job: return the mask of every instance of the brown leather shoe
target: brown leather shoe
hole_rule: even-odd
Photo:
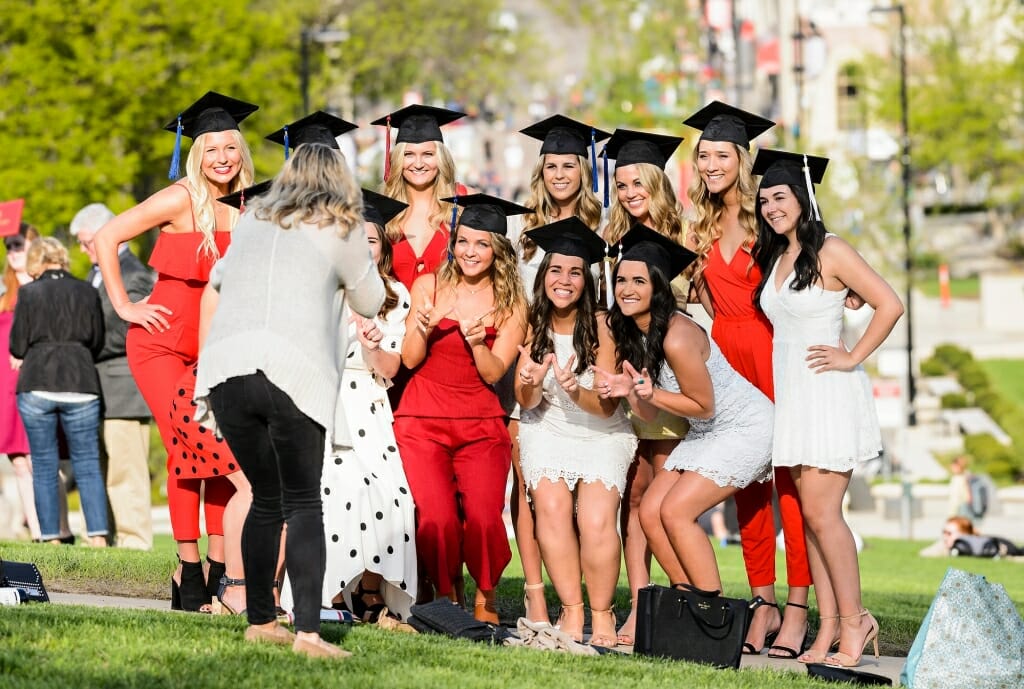
[[[276,623],[273,627],[260,626],[254,625],[248,627],[244,634],[244,638],[247,642],[262,643],[269,643],[283,645],[288,645],[293,644],[296,638],[294,634],[286,628]]]
[[[314,658],[334,658],[339,659],[351,657],[352,653],[329,643],[321,639],[314,641],[310,641],[297,637],[292,645],[292,650],[296,653]]]

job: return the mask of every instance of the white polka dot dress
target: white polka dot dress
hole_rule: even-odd
[[[347,306],[342,321],[349,326],[348,345],[340,389],[334,443],[326,452],[321,480],[326,544],[326,563],[322,604],[328,608],[338,592],[343,592],[346,604],[351,608],[351,596],[366,569],[383,576],[381,592],[390,611],[406,619],[416,594],[417,581],[414,506],[392,429],[393,417],[387,393],[391,383],[367,369]],[[384,336],[380,346],[387,352],[400,352],[405,330],[404,322],[410,306],[409,293],[400,282],[392,281],[390,286],[398,293],[399,303],[378,325]]]

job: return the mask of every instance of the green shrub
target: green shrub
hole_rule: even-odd
[[[920,375],[927,377],[943,376],[948,373],[950,367],[934,356],[924,360],[920,364]]]
[[[1018,454],[1013,448],[1003,446],[991,435],[987,433],[966,435],[964,439],[964,445],[966,452],[972,456],[974,461],[973,468],[977,473],[987,473],[996,481],[1014,479],[1020,464]]]
[[[941,265],[947,261],[940,253],[928,251],[918,251],[912,257],[913,267],[918,270],[923,270],[934,271]]]
[[[987,374],[983,368],[973,360],[962,364],[958,370],[957,378],[962,387],[969,391],[977,394],[989,388],[989,379]]]
[[[954,392],[941,395],[941,407],[944,409],[960,409],[968,407],[969,405],[966,395],[964,393]]]
[[[933,357],[953,369],[957,369],[966,362],[974,360],[970,352],[952,344],[943,344],[937,346],[934,351]]]

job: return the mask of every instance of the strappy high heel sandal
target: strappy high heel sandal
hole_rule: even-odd
[[[201,562],[184,561],[179,559],[180,571],[180,581],[176,581],[173,574],[171,580],[171,610],[182,610],[190,612],[209,612],[209,610],[203,610],[203,606],[209,606],[210,598],[207,593],[206,583]]]
[[[214,560],[208,556],[207,559],[208,566],[206,576],[206,586],[208,594],[208,598],[211,600],[218,595],[218,589],[221,577],[225,576],[225,563]]]
[[[387,606],[383,601],[379,603],[369,604],[365,600],[364,596],[375,596],[380,597],[381,593],[379,589],[370,589],[364,588],[361,580],[353,592],[351,599],[352,603],[352,612],[355,617],[365,623],[374,624],[379,620],[380,616]]]
[[[756,648],[752,643],[745,641],[742,645],[742,653],[746,655],[760,655],[766,647],[771,647],[778,635],[781,625],[781,612],[778,607],[777,603],[768,601],[759,596],[755,596],[750,605],[751,617],[757,609],[763,607],[771,607],[776,609],[780,614],[780,627],[772,631],[766,631],[763,643],[760,649]]]
[[[843,620],[857,619],[867,616],[870,627],[868,633],[863,642],[861,652],[855,657],[842,652],[837,652],[825,659],[825,664],[849,668],[857,667],[860,663],[863,653],[869,642],[873,644],[874,659],[879,659],[878,641],[879,627],[877,620],[866,609],[855,615],[845,616],[839,616],[841,625]]]
[[[768,657],[780,659],[797,659],[800,654],[804,651],[806,646],[808,633],[808,627],[805,619],[804,626],[804,633],[798,649],[775,644],[770,645],[768,651]],[[793,602],[786,601],[786,609],[793,607],[805,610],[809,610],[809,606]],[[782,615],[782,623],[785,624],[785,614]],[[781,634],[781,625],[779,632]],[[773,651],[778,653],[773,654]]]
[[[837,627],[836,633],[828,648],[823,652],[815,651],[807,649],[795,659],[802,664],[819,664],[824,663],[828,653],[839,645],[839,631]],[[839,619],[839,615],[826,616],[819,617],[819,622],[825,620]],[[819,633],[820,631],[820,623],[819,625]]]
[[[554,628],[562,631],[566,631],[562,629],[562,623],[566,610],[569,610],[579,608],[583,608],[584,602],[573,604],[562,604],[558,620]],[[582,643],[582,625],[579,633],[577,634],[566,632],[575,642]]]
[[[617,634],[599,634],[595,631],[593,631],[588,643],[592,646],[602,648],[616,648],[618,644]],[[591,624],[592,630],[596,629],[595,619],[598,614],[607,615],[611,616],[611,627],[614,631],[617,622],[613,606],[605,610],[599,610],[591,608]]]
[[[231,606],[224,602],[224,593],[227,588],[233,586],[246,586],[246,579],[237,579],[228,577],[224,574],[221,578],[218,586],[217,595],[213,600],[213,614],[221,615],[225,614],[236,615],[240,615],[245,614],[246,610],[235,610]]]
[[[532,620],[529,615],[530,605],[530,599],[529,592],[539,590],[543,591],[545,584],[542,582],[539,583],[531,584],[524,584],[524,616],[530,621],[535,623],[548,622],[548,620]],[[545,602],[545,613],[546,611],[546,600]]]
[[[628,633],[623,633],[621,627],[617,632],[616,637],[618,645],[629,646],[633,646],[635,641],[634,634]],[[637,598],[630,598],[630,614],[634,620],[634,629],[635,627],[635,612],[634,608]],[[624,628],[628,623],[628,617],[627,622],[623,624]]]

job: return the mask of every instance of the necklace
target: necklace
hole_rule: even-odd
[[[470,288],[465,282],[461,284],[469,294],[471,296],[491,286],[491,282],[489,282],[475,289]]]

